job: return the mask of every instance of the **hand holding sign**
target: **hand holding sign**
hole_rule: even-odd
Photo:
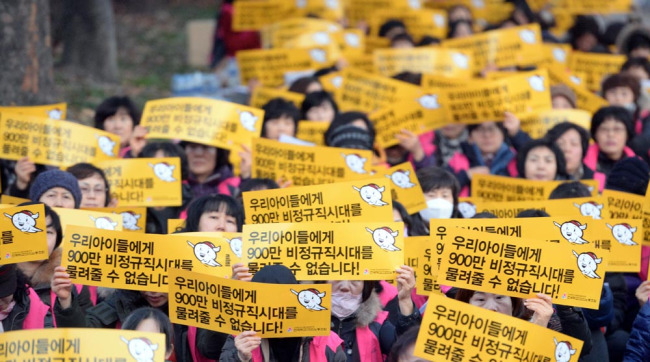
[[[71,304],[71,300],[72,282],[69,277],[69,275],[66,271],[65,267],[61,266],[57,266],[54,271],[51,283],[51,289],[58,299],[61,306],[63,310],[68,309]]]
[[[543,327],[547,327],[549,321],[554,312],[553,307],[552,301],[551,297],[545,294],[538,293],[536,298],[525,299],[523,302],[525,307],[534,313],[531,322]]]
[[[252,357],[252,351],[256,349],[261,343],[261,337],[256,336],[256,331],[246,331],[241,333],[235,337],[235,345],[238,354],[238,358],[242,361],[250,361]]]

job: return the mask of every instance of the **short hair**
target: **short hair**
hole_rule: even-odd
[[[559,148],[557,145],[548,139],[542,138],[540,139],[534,139],[529,141],[525,144],[523,146],[518,153],[516,163],[518,173],[520,178],[525,178],[525,165],[527,156],[533,149],[542,147],[550,150],[555,155],[556,163],[556,175],[555,179],[564,179],[568,178],[566,171],[566,163],[563,152]]]
[[[283,117],[287,117],[291,119],[294,123],[295,131],[297,132],[300,119],[300,112],[293,102],[287,100],[283,98],[273,98],[262,107],[265,113],[263,122],[262,127],[261,136],[264,137],[266,136],[265,125],[267,121]]]
[[[403,28],[406,32],[406,26],[403,21],[396,19],[389,19],[389,20],[382,24],[379,29],[378,35],[381,37],[385,37],[388,32],[395,28]]]
[[[373,144],[376,136],[376,131],[373,123],[371,122],[366,114],[362,112],[350,111],[352,112],[348,112],[338,113],[330,124],[328,128],[324,134],[324,138],[329,146],[327,141],[334,133],[338,128],[348,125],[356,120],[361,119],[365,124],[368,130],[371,139],[371,143]]]
[[[162,151],[166,157],[177,157],[180,159],[181,173],[181,179],[185,180],[188,178],[189,168],[188,163],[187,156],[184,150],[181,146],[171,142],[150,142],[145,145],[138,156],[140,158],[154,158],[158,151]]]
[[[173,326],[168,316],[158,309],[149,307],[141,307],[131,312],[127,317],[121,327],[124,330],[135,330],[141,322],[147,319],[151,319],[155,320],[160,329],[159,332],[165,334],[165,341],[166,353],[172,351],[174,336],[174,331]]]
[[[576,124],[569,122],[562,122],[557,124],[547,131],[545,138],[554,143],[568,131],[573,130],[577,131],[580,137],[582,149],[582,157],[584,158],[588,149],[590,136],[588,131],[582,127]]]
[[[422,73],[415,73],[408,71],[404,71],[393,76],[392,78],[408,83],[413,84],[419,86],[421,85],[422,75]]]
[[[634,95],[634,101],[636,102],[639,97],[641,92],[640,85],[639,81],[633,76],[626,73],[619,73],[611,75],[604,80],[602,86],[602,95],[605,96],[607,91],[616,88],[621,87],[625,87],[630,89]]]
[[[397,210],[409,232],[409,236],[424,236],[428,235],[427,228],[424,224],[422,219],[417,217],[412,217],[401,203],[397,201],[393,201],[393,210]]]
[[[314,76],[306,76],[308,77],[303,77],[299,78],[293,82],[290,86],[288,90],[291,92],[306,94],[308,88],[312,83],[316,83],[320,84],[320,82],[318,78]]]
[[[516,218],[522,218],[541,217],[547,217],[551,216],[545,211],[540,209],[527,209],[518,213],[515,217]]]
[[[452,22],[449,24],[447,37],[452,38],[454,34],[460,25],[467,25],[473,32],[473,27],[472,22],[462,19],[461,20],[457,20]]]
[[[600,126],[606,119],[611,118],[621,123],[623,123],[626,128],[628,141],[632,139],[634,135],[634,126],[632,116],[629,111],[622,107],[618,106],[608,106],[600,108],[593,116],[592,119],[590,133],[595,142],[595,136],[596,132]]]
[[[338,107],[334,99],[329,92],[325,91],[317,91],[306,94],[306,95],[301,105],[301,113],[302,119],[307,119],[306,114],[311,108],[319,106],[327,102],[331,104],[335,114],[338,114]]]
[[[626,62],[622,65],[621,70],[623,71],[627,71],[634,67],[638,67],[643,68],[643,69],[650,77],[650,62],[648,59],[641,57],[631,57],[633,58],[628,58]]]
[[[591,193],[588,187],[584,184],[578,181],[572,181],[570,182],[566,182],[559,185],[551,192],[549,196],[549,200],[560,199],[573,198],[590,197]]]
[[[503,135],[504,139],[507,139],[507,132],[504,126],[503,127],[503,122],[500,122],[494,121],[499,131],[501,131],[502,135]],[[477,123],[475,124],[471,124],[467,125],[467,129],[469,135],[470,134],[475,130],[480,127],[483,123]]]
[[[78,180],[82,180],[97,174],[103,179],[106,191],[105,192],[105,207],[109,204],[111,199],[110,194],[110,186],[105,174],[103,170],[91,164],[87,163],[78,163],[66,169],[66,171],[70,173]]]
[[[122,107],[126,109],[130,117],[132,118],[134,126],[139,124],[140,118],[140,113],[138,109],[130,98],[125,96],[121,97],[117,96],[113,96],[104,100],[96,109],[94,118],[95,122],[95,128],[104,130],[104,122],[107,118],[116,114],[118,110]]]
[[[439,38],[427,35],[424,35],[416,45],[418,47],[434,45],[440,44],[442,42]]]
[[[404,332],[394,343],[390,351],[390,353],[386,361],[387,362],[399,362],[401,356],[407,352],[410,346],[414,345],[416,342],[420,328],[420,324],[415,326],[413,326]]]
[[[452,217],[458,216],[458,199],[460,191],[460,185],[456,177],[450,172],[443,168],[436,166],[428,166],[420,169],[416,171],[416,176],[424,194],[425,193],[443,188],[449,188],[452,192],[454,204],[454,210]]]
[[[512,305],[513,309],[512,312],[512,316],[519,318],[524,318],[525,310],[523,304],[523,299],[515,297],[510,297],[512,301]],[[455,299],[462,302],[469,303],[471,298],[477,291],[466,289],[458,288],[457,293],[456,291]]]
[[[235,199],[230,196],[221,194],[201,196],[192,202],[187,209],[187,218],[185,224],[184,232],[195,232],[199,231],[199,222],[202,215],[207,212],[222,211],[227,215],[235,218],[236,220],[238,231],[241,231],[243,223],[243,212],[241,206]]]
[[[240,184],[239,189],[241,193],[251,191],[266,189],[276,189],[280,188],[276,182],[271,179],[265,178],[250,178],[243,180]]]
[[[471,216],[471,219],[496,219],[498,218],[495,214],[490,212],[489,212],[486,211],[475,214],[472,218]]]

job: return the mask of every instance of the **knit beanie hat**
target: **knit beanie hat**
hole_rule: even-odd
[[[574,109],[576,106],[576,95],[573,90],[564,84],[559,84],[550,87],[551,99],[552,99],[558,96],[561,96],[567,99]]]
[[[8,264],[6,265],[0,266],[0,298],[6,297],[15,293],[17,286],[17,279],[16,268],[15,264]]]
[[[637,157],[627,157],[617,162],[612,169],[606,180],[605,189],[625,192],[644,196],[650,179],[650,169],[646,162]]]
[[[72,195],[75,201],[75,208],[79,208],[80,203],[82,199],[82,195],[79,187],[78,180],[70,173],[56,169],[43,172],[37,176],[30,188],[29,196],[32,201],[38,202],[41,196],[49,190],[55,187],[61,187],[69,191]]]
[[[348,125],[341,126],[334,129],[327,135],[326,144],[332,147],[357,149],[368,150],[372,150],[373,146],[372,137],[368,131],[356,126],[348,124]]]

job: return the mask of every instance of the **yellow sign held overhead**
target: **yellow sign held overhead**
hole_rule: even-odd
[[[260,109],[264,106],[271,100],[277,98],[281,98],[285,100],[293,103],[299,110],[304,99],[304,95],[302,94],[279,89],[269,88],[260,86],[254,88],[251,95],[250,106]]]
[[[295,71],[302,71],[321,68],[328,62],[327,53],[321,49],[308,49],[304,48],[290,49],[280,49],[273,49],[244,50],[237,52],[236,56],[241,75],[241,82],[245,84],[254,79],[258,81],[263,85],[269,87],[275,87],[284,85],[285,81],[284,76],[286,72]]]
[[[602,197],[606,200],[610,218],[615,219],[642,219],[644,210],[645,197],[638,195],[619,191],[607,190],[603,190]]]
[[[267,1],[263,0],[251,0],[247,1],[235,1],[233,5],[232,22],[232,31],[250,31],[259,30],[269,25],[281,20],[287,16],[288,12],[291,8],[291,3],[284,0]]]
[[[409,33],[416,41],[420,39],[424,36],[429,36],[442,39],[446,38],[448,26],[447,21],[447,15],[445,11],[438,9],[416,9],[408,7],[402,7],[400,8],[379,8],[372,12],[372,16],[368,20],[371,26],[371,34],[378,36],[381,25],[390,20],[397,19],[402,21],[405,25]]]
[[[535,200],[535,203],[531,204],[530,200],[524,201],[505,202],[501,201],[490,201],[486,202],[475,198],[459,207],[475,210],[477,213],[482,212],[489,212],[494,214],[499,218],[514,218],[522,211],[530,209],[535,209],[542,210],[553,216],[572,216],[576,217],[585,216],[591,217],[595,219],[601,219],[606,218],[610,215],[605,201],[602,197],[598,197],[546,200]]]
[[[0,106],[0,114],[5,112],[23,114],[29,115],[37,117],[46,117],[55,120],[66,120],[67,103],[59,103],[55,104],[34,106]]]
[[[550,67],[548,68],[550,82],[552,86],[560,84],[563,84],[569,87],[576,95],[576,108],[585,110],[593,114],[594,113],[601,108],[610,105],[607,101],[601,97],[593,93],[585,87],[583,82],[575,76],[561,69],[557,69],[557,67]]]
[[[486,202],[493,201],[511,201],[534,200],[548,200],[551,193],[555,188],[567,181],[539,181],[501,176],[493,175],[474,175],[472,179],[472,194],[474,199],[481,199]],[[588,186],[595,197],[598,193],[598,182],[595,180],[581,180],[580,182]]]
[[[316,121],[302,120],[299,122],[298,129],[296,134],[296,138],[305,141],[315,144],[317,146],[324,146],[325,144],[324,135],[329,127],[330,123],[322,121]]]
[[[399,73],[407,71],[417,73],[430,74],[434,74],[451,77],[470,78],[473,73],[471,56],[468,52],[463,52],[453,49],[426,47],[418,48],[399,48],[379,49],[373,50],[374,58],[373,59],[375,72],[385,76],[391,77]]]
[[[521,119],[521,130],[529,134],[534,139],[540,138],[544,137],[549,129],[558,124],[564,122],[569,122],[589,130],[590,128],[592,116],[589,112],[579,109],[552,109],[554,110],[543,111],[534,115],[527,116]]]
[[[106,212],[102,212],[83,209],[53,208],[59,217],[64,235],[69,225],[73,225],[105,230],[122,230],[122,216],[117,214]]]
[[[9,195],[4,194],[0,195],[0,204],[11,205],[16,205],[21,204],[25,202],[30,202],[31,200],[18,197],[11,196]]]
[[[405,240],[405,264],[413,267],[416,274],[416,290],[418,295],[428,295],[431,293],[437,293],[441,295],[440,286],[437,282],[440,259],[439,255],[443,252],[443,243],[434,241],[430,236],[419,236],[415,237],[407,237]]]
[[[47,231],[45,210],[42,204],[33,205],[1,208],[0,225],[2,233],[0,241],[0,265],[42,260],[48,259]]]
[[[410,162],[407,162],[393,166],[389,169],[381,168],[375,169],[375,175],[380,176],[384,176],[390,180],[391,193],[393,201],[398,201],[402,204],[409,214],[414,214],[426,208],[426,202],[419,181],[416,176],[415,170]]]
[[[588,53],[573,51],[569,58],[568,66],[575,75],[579,78],[586,88],[595,93],[600,90],[602,81],[609,75],[618,73],[626,59],[626,55]]]
[[[146,227],[147,211],[146,207],[123,207],[94,208],[87,209],[89,210],[108,213],[119,214],[122,219],[122,229],[125,231],[132,231],[141,233],[145,233]]]

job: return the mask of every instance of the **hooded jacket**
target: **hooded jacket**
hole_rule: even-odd
[[[629,362],[636,361],[640,362],[650,360],[650,344],[647,342],[650,341],[650,302],[646,302],[639,312],[633,324],[633,327],[628,340],[624,356],[624,361]]]
[[[31,287],[26,287],[23,293],[14,296],[15,305],[7,318],[0,322],[5,332],[10,331],[29,329],[35,329],[50,328],[54,327],[49,307],[43,303],[41,301]]]

